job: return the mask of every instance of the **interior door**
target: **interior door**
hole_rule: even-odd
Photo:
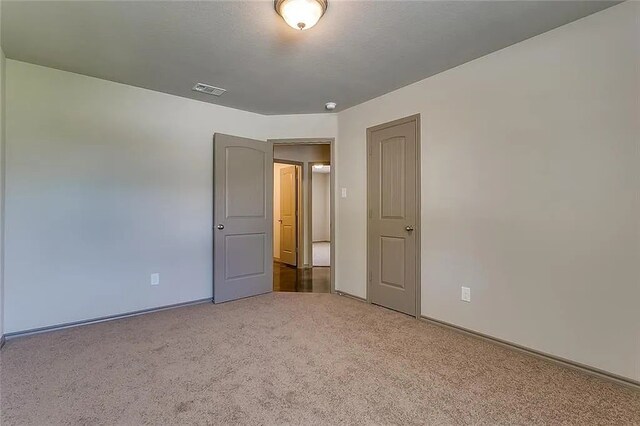
[[[297,266],[297,170],[297,166],[290,166],[280,169],[280,236],[281,248],[280,261],[293,266]]]
[[[372,128],[368,132],[368,206],[369,210],[368,227],[368,247],[369,299],[373,303],[412,315],[416,315],[417,307],[416,287],[417,283],[417,219],[418,215],[417,190],[418,157],[417,142],[418,117],[405,119]]]
[[[214,302],[219,303],[272,291],[273,282],[273,196],[273,147],[271,143],[215,133],[214,141]]]

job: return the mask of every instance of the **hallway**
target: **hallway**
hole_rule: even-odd
[[[278,262],[274,262],[273,287],[273,291],[292,292],[330,293],[331,286],[330,281],[330,267],[317,267],[300,269]]]

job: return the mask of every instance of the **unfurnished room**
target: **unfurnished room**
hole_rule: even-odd
[[[250,1],[0,0],[0,425],[640,425],[640,1],[550,0],[256,0]]]

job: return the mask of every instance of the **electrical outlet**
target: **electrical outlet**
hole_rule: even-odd
[[[152,273],[150,277],[150,283],[152,286],[156,286],[159,285],[160,279],[159,273]]]
[[[471,300],[471,291],[469,287],[463,287],[465,286],[461,287],[461,300],[466,302],[470,302]]]

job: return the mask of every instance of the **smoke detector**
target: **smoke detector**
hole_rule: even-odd
[[[336,103],[334,102],[327,102],[325,105],[325,109],[329,111],[331,111],[335,109],[336,107]]]
[[[221,96],[224,92],[225,94],[226,90],[221,88],[202,83],[198,83],[191,89],[194,91],[204,93],[210,95],[217,96]]]

